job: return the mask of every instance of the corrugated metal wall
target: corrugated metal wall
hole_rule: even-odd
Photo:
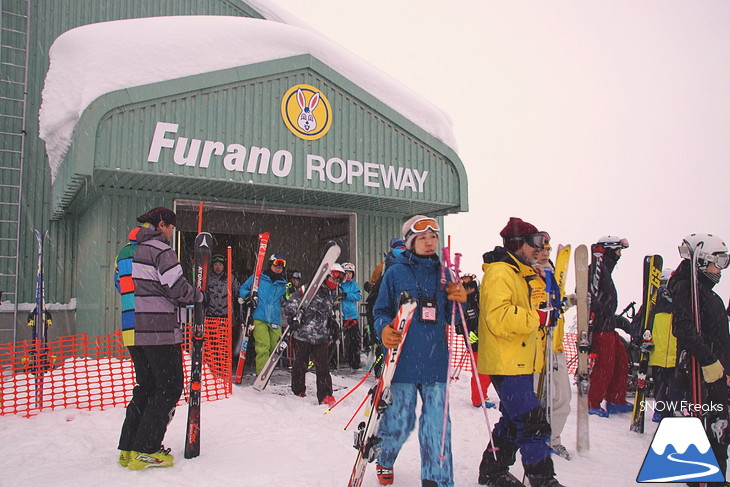
[[[49,223],[50,173],[45,157],[44,142],[38,138],[38,113],[41,101],[41,93],[48,65],[48,51],[54,39],[67,30],[86,24],[121,19],[173,15],[225,15],[251,17],[262,17],[242,1],[210,0],[180,0],[170,1],[124,0],[105,1],[93,0],[35,0],[30,2],[30,16],[31,20],[28,87],[28,100],[26,109],[27,133],[25,148],[23,198],[21,222],[19,301],[26,302],[33,301],[33,280],[35,276],[35,240],[32,232],[34,228],[50,229],[50,254],[46,265],[47,281],[46,290],[48,302],[66,302],[73,294],[73,283],[67,268],[72,260],[75,218],[71,217]],[[6,144],[8,136],[0,136],[0,144]]]
[[[313,72],[300,71],[226,86],[209,88],[170,98],[156,99],[147,103],[124,106],[114,110],[102,120],[96,140],[95,168],[113,171],[109,180],[95,175],[95,185],[102,186],[144,187],[151,175],[165,176],[165,190],[181,194],[221,195],[220,180],[246,184],[231,189],[239,198],[254,199],[257,187],[294,188],[329,192],[329,206],[357,209],[367,209],[377,202],[371,198],[359,208],[352,208],[354,194],[397,200],[400,206],[403,199],[447,205],[459,200],[459,178],[452,164],[426,144],[384,118],[371,108],[348,95],[339,87]],[[291,153],[295,164],[291,174],[285,178],[279,178],[270,171],[264,174],[226,170],[222,163],[223,156],[214,156],[208,168],[175,165],[171,148],[163,150],[159,162],[147,162],[150,141],[158,121],[180,124],[179,132],[167,138],[182,137],[241,144],[250,150],[253,146],[270,148],[272,154],[283,148]],[[305,163],[308,153],[327,158],[333,157],[416,169],[429,172],[426,191],[419,193],[392,188],[365,186],[365,178],[355,178],[352,185],[337,184],[326,179],[306,179]],[[314,141],[304,141],[293,136],[279,120],[281,97],[290,87],[302,83],[313,85],[320,89],[330,101],[337,118],[327,136]],[[145,87],[135,88],[135,96],[152,99],[155,95],[144,96]],[[306,195],[302,195],[291,203],[307,204]],[[187,178],[177,181],[168,176]],[[177,80],[167,82],[173,88]],[[68,159],[64,164],[74,163]]]
[[[173,207],[172,199],[151,192],[131,191],[111,191],[104,193],[88,211],[79,218],[78,231],[78,257],[75,261],[76,289],[75,295],[78,299],[77,314],[77,333],[104,334],[113,332],[119,321],[119,302],[114,284],[114,266],[117,253],[127,242],[127,234],[136,223],[136,217],[157,206]]]

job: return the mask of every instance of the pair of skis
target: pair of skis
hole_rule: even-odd
[[[577,436],[576,447],[578,452],[587,452],[589,448],[588,399],[589,383],[589,360],[588,356],[590,351],[589,328],[589,297],[588,248],[584,245],[579,245],[575,250],[574,258],[576,282],[577,320],[577,348],[578,352],[577,383],[578,398],[577,405]],[[596,289],[598,283],[596,279],[595,283]]]
[[[369,407],[369,416],[367,420],[360,422],[355,432],[354,447],[359,451],[347,487],[361,487],[367,464],[374,461],[380,452],[380,444],[381,440],[377,435],[378,426],[387,408],[393,402],[390,388],[403,345],[405,342],[412,318],[417,306],[416,300],[407,292],[402,292],[399,298],[400,306],[395,321],[397,330],[402,332],[402,342],[392,349],[388,349],[382,372],[378,381],[371,389],[368,394],[371,399]]]
[[[200,421],[201,403],[203,350],[205,315],[205,309],[203,301],[194,304],[194,314],[191,337],[191,363],[190,386],[188,401],[188,413],[184,454],[185,459],[197,457],[200,453]],[[204,293],[207,289],[207,279],[211,261],[212,251],[212,234],[205,232],[201,232],[196,237],[194,247],[194,274],[196,287]]]
[[[319,289],[327,277],[340,254],[341,250],[339,246],[333,241],[329,241],[325,247],[323,257],[311,281],[307,287],[299,303],[292,320],[294,322],[300,322],[305,311],[311,303]],[[286,350],[288,346],[289,338],[293,332],[293,323],[291,321],[289,325],[282,333],[270,356],[254,382],[252,388],[260,392],[266,387],[276,366]]]
[[[44,267],[43,263],[45,242],[48,235],[48,230],[42,233],[37,230],[33,230],[38,244],[35,298],[35,306],[28,319],[28,326],[32,326],[32,335],[34,342],[34,346],[30,353],[29,362],[29,370],[35,377],[35,385],[36,407],[43,407],[43,390],[44,374],[50,367],[50,359],[47,348],[48,336],[47,337],[48,327],[51,323],[50,316],[45,307]]]
[[[257,304],[259,283],[262,272],[270,234],[266,232],[259,235],[258,251],[254,275],[250,292],[250,303],[246,308],[246,315],[241,324],[241,343],[237,365],[234,379],[234,383],[239,384],[242,382],[243,374],[246,358],[248,345],[252,327],[253,320],[252,316]]]
[[[660,255],[649,255],[644,257],[643,278],[643,298],[642,340],[638,372],[636,393],[630,428],[633,432],[644,433],[645,411],[645,405],[647,394],[647,376],[649,359],[653,346],[652,332],[655,313],[655,307],[658,301],[659,291],[661,280],[663,260]]]

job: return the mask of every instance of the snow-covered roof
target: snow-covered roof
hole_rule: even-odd
[[[181,16],[134,19],[89,24],[67,31],[56,39],[50,49],[50,66],[45,80],[39,117],[40,136],[45,142],[53,180],[70,145],[76,124],[84,110],[96,98],[116,90],[249,64],[304,54],[312,55],[401,114],[456,151],[456,143],[450,118],[445,113],[398,81],[326,38],[308,29],[273,21],[239,17],[213,16]]]

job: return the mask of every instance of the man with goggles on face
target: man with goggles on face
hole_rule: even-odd
[[[480,293],[479,339],[481,343],[478,356],[479,373],[489,375],[500,399],[501,418],[494,427],[491,442],[484,451],[479,468],[479,484],[490,486],[523,486],[521,482],[509,472],[519,449],[525,473],[533,487],[562,487],[556,479],[549,445],[551,428],[543,408],[534,391],[533,374],[542,370],[544,359],[541,343],[545,335],[540,329],[547,323],[547,311],[539,308],[547,299],[544,280],[540,279],[534,267],[540,251],[548,238],[533,225],[513,216],[500,233],[504,244],[484,254],[483,275]]]
[[[588,397],[589,414],[605,417],[610,415],[631,412],[634,404],[626,402],[626,393],[629,365],[625,346],[620,336],[616,331],[617,324],[616,315],[618,304],[618,293],[612,277],[612,273],[621,256],[622,250],[630,247],[627,239],[610,235],[599,238],[591,247],[594,255],[589,269],[590,307],[592,337],[591,344],[596,355],[595,363],[590,375],[590,387]],[[601,406],[605,399],[606,407]]]
[[[240,288],[239,296],[254,309],[253,314],[254,326],[252,334],[255,342],[255,356],[256,374],[260,373],[266,363],[281,335],[281,308],[282,298],[285,294],[287,282],[284,271],[286,264],[285,258],[279,254],[274,254],[269,258],[270,266],[261,273],[258,290],[255,295],[251,295],[251,291],[254,275],[250,276]]]

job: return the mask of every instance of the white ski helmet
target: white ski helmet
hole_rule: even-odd
[[[599,238],[596,243],[601,246],[605,248],[616,249],[625,249],[629,247],[628,239],[611,235],[607,235]]]
[[[335,272],[339,272],[344,276],[345,274],[345,270],[344,272],[343,266],[338,263],[334,263],[330,269],[330,274],[332,274]]]
[[[355,266],[354,264],[349,262],[346,262],[342,264],[342,268],[346,271],[355,272]]]
[[[730,261],[730,257],[727,246],[720,237],[710,234],[698,233],[686,236],[683,240],[683,243],[678,247],[680,255],[683,259],[691,260],[693,253],[697,254],[698,269],[705,270],[710,262],[714,263],[719,269],[723,269],[727,268]]]

